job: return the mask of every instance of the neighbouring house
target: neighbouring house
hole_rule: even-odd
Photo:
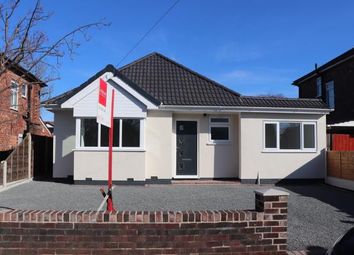
[[[0,77],[0,154],[0,158],[2,159],[17,146],[18,143],[22,141],[23,137],[26,132],[40,136],[52,136],[44,124],[40,116],[40,93],[42,88],[46,86],[42,81],[18,65],[11,65]]]
[[[329,109],[321,99],[297,99],[242,96],[238,93],[193,71],[182,65],[158,53],[153,53],[118,69],[109,64],[81,85],[43,103],[46,108],[54,113],[54,125],[55,147],[53,175],[57,179],[73,176],[75,183],[95,183],[107,180],[108,138],[108,129],[96,123],[99,78],[105,80],[115,88],[115,103],[113,169],[113,178],[116,182],[157,183],[168,183],[173,179],[195,179],[239,178],[243,183],[255,183],[259,176],[264,184],[284,180],[325,179],[326,119]]]
[[[329,108],[334,109],[327,117],[328,148],[334,150],[354,150],[354,66],[354,47],[348,51],[319,67],[316,67],[313,71],[294,81],[293,84],[298,86],[299,96],[301,98],[318,98],[327,103]]]

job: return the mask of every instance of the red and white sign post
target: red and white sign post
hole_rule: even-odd
[[[113,206],[112,191],[112,160],[113,134],[114,136],[113,130],[114,120],[113,122],[114,114],[114,95],[115,93],[114,89],[101,79],[100,78],[99,95],[98,100],[98,104],[97,121],[99,124],[107,126],[109,129],[109,143],[108,166],[108,188],[107,195],[102,188],[101,192],[107,201],[107,211],[110,212],[115,211]]]

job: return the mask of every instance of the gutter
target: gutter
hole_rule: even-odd
[[[159,110],[166,111],[188,111],[202,113],[208,112],[219,113],[236,113],[243,112],[264,113],[262,112],[269,113],[290,113],[313,114],[329,114],[334,109],[311,108],[295,108],[273,107],[253,107],[231,106],[198,106],[164,105],[159,106]]]

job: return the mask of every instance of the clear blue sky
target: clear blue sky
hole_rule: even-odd
[[[335,1],[331,0],[313,1],[299,0],[295,1],[273,0],[264,1],[206,0],[181,0],[178,4],[160,24],[122,64],[128,63],[153,51],[157,51],[181,63],[202,74],[246,95],[273,94],[281,93],[289,97],[297,97],[297,88],[291,85],[292,81],[314,69],[314,63],[322,64],[354,46],[354,1]],[[105,18],[112,23],[110,27],[91,32],[92,39],[88,42],[83,41],[73,60],[65,59],[60,70],[61,80],[53,82],[53,96],[79,85],[99,70],[109,63],[116,65],[137,41],[168,8],[175,0],[131,0],[127,1],[101,0],[72,1],[66,0],[59,1],[43,0],[45,9],[54,13],[44,28],[48,33],[50,39],[54,39],[80,25]],[[52,115],[45,113],[43,119],[50,119]]]

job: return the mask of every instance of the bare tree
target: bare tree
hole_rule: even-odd
[[[22,4],[21,0],[10,0],[4,3],[0,3],[0,77],[2,77],[8,70],[21,69],[21,74],[20,78],[31,76],[38,78],[28,83],[28,93],[31,93],[34,84],[50,82],[59,78],[59,70],[62,57],[68,56],[72,58],[76,50],[80,45],[80,40],[90,40],[89,30],[94,29],[98,29],[111,25],[103,20],[79,26],[58,38],[54,40],[50,40],[46,32],[40,29],[41,25],[47,21],[51,17],[51,13],[44,11],[42,6],[40,0],[36,1],[32,9],[23,15]],[[31,103],[28,99],[27,115],[23,116],[27,122],[27,131],[31,123],[31,119],[30,115],[31,109]],[[7,81],[7,87],[2,87],[0,93],[10,90],[10,85]],[[5,112],[8,109],[0,109]]]

